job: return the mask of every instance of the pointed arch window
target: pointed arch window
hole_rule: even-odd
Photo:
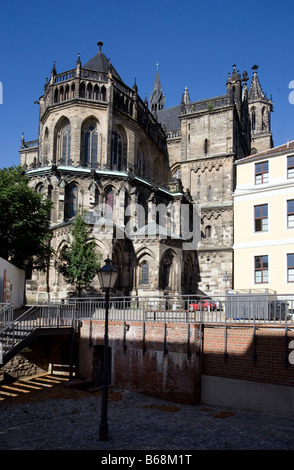
[[[67,188],[65,196],[65,218],[66,220],[76,216],[78,212],[78,188],[76,184],[72,184]]]
[[[113,188],[108,188],[105,193],[105,219],[111,219],[113,218],[114,200],[114,193],[112,189]]]
[[[60,134],[61,142],[61,154],[60,163],[63,165],[69,165],[70,163],[70,159],[71,139],[71,127],[68,123],[61,131],[61,136]]]
[[[256,116],[255,109],[252,110],[251,119],[251,128],[252,130],[256,130]]]
[[[137,171],[137,175],[140,176],[141,176],[142,171],[143,159],[143,155],[141,149],[138,149],[137,156],[137,166],[136,164],[137,168],[136,167]]]
[[[121,170],[122,154],[123,145],[122,138],[119,132],[115,130],[113,131],[112,131],[111,152],[111,170],[116,169],[120,171]]]
[[[85,167],[96,168],[98,161],[98,131],[96,122],[92,122],[88,123],[84,129],[83,138],[84,136],[83,143],[83,164]]]
[[[141,267],[141,284],[142,284],[146,285],[149,284],[149,264],[146,262],[144,262]]]
[[[43,164],[45,164],[47,163],[48,155],[48,151],[49,133],[48,128],[46,128],[44,136],[43,149]]]

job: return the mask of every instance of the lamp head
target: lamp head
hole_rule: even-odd
[[[111,263],[111,261],[108,256],[104,261],[105,261],[105,265],[98,271],[98,276],[100,283],[102,289],[104,290],[113,288],[117,279],[118,274],[118,270]]]

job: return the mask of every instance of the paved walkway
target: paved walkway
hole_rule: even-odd
[[[49,377],[42,377],[26,382],[22,381],[0,389],[0,450],[92,450],[115,451],[126,450],[159,451],[165,455],[174,451],[183,451],[183,455],[198,450],[294,450],[294,418],[241,410],[203,405],[190,406],[168,402],[125,390],[110,389],[108,409],[109,440],[103,442],[98,439],[101,405],[101,394],[90,394],[86,392],[76,392],[60,385],[57,395]],[[33,386],[39,387],[39,392],[34,388],[31,397],[23,398]],[[22,391],[17,393],[17,386]]]

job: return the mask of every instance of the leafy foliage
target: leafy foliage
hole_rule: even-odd
[[[33,267],[37,269],[44,269],[49,261],[50,255],[49,241],[51,236],[49,231],[50,219],[50,211],[52,207],[52,201],[48,199],[44,198],[42,194],[38,193],[28,185],[29,180],[23,171],[21,167],[12,167],[0,170],[0,256],[10,261],[15,265],[23,269],[28,262]]]
[[[64,276],[69,283],[76,285],[77,295],[80,296],[82,288],[90,284],[99,270],[101,263],[101,254],[95,251],[95,241],[90,236],[85,220],[84,216],[79,213],[76,218],[72,230],[72,241],[69,245],[64,247],[62,251],[61,257],[56,263],[56,267]]]

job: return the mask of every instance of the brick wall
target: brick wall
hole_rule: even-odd
[[[274,384],[289,386],[294,386],[294,365],[285,362],[290,352],[286,344],[285,335],[285,330],[276,328],[263,327],[256,330],[254,340],[253,327],[245,328],[227,328],[227,345],[225,349],[225,328],[214,328],[205,328],[203,342],[203,359],[202,374]],[[287,331],[287,345],[294,337],[294,331]]]
[[[186,324],[162,323],[146,323],[144,336],[142,323],[134,322],[128,322],[129,328],[124,337],[124,327],[122,322],[109,322],[109,345],[111,349],[112,363],[112,383],[117,386],[125,387],[166,399],[192,404],[200,400],[200,374],[198,348],[198,326],[191,325],[189,331]],[[92,347],[104,345],[104,322],[92,322],[91,329],[88,321],[83,321],[81,332],[81,344],[79,364],[79,370],[83,369],[84,379],[90,379],[94,365],[92,360],[84,360],[85,354],[91,355],[90,342]],[[189,341],[186,340],[189,334]]]
[[[145,335],[143,324],[138,322],[127,322],[129,330],[124,332],[124,324],[120,322],[109,322],[109,346],[111,350],[111,377],[113,385],[131,389],[165,399],[192,404],[199,402],[201,398],[201,376],[204,375],[294,387],[294,365],[284,362],[290,352],[285,342],[285,330],[276,328],[260,328],[255,330],[256,336],[254,341],[253,327],[232,327],[227,329],[227,340],[225,336],[225,328],[218,326],[202,326],[200,344],[199,337],[199,325],[190,325],[175,323],[145,323]],[[95,366],[93,362],[93,348],[98,347],[103,351],[104,337],[104,321],[93,321],[90,326],[89,321],[83,321],[80,333],[79,370],[85,379],[91,380]],[[294,337],[294,331],[288,331],[288,344]]]

